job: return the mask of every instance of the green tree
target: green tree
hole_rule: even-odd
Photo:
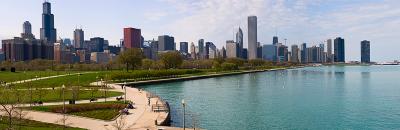
[[[236,65],[239,66],[239,67],[244,65],[245,61],[245,60],[238,58],[229,58],[224,61],[227,63],[231,63]]]
[[[183,58],[179,52],[177,51],[172,51],[168,52],[160,54],[160,59],[164,65],[165,68],[167,69],[174,68],[174,69],[179,67],[183,62]]]
[[[266,62],[264,60],[260,59],[251,59],[253,60],[249,60],[248,63],[253,67],[261,66],[265,64]]]
[[[142,62],[142,69],[148,70],[152,69],[155,63],[155,61],[150,59],[143,59]]]
[[[121,53],[118,58],[118,62],[122,64],[125,64],[127,72],[128,72],[130,67],[131,67],[133,71],[136,67],[141,66],[143,57],[144,57],[143,54],[142,50],[137,48],[130,48],[132,49],[128,49]]]

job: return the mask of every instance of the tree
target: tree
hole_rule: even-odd
[[[150,59],[143,59],[142,62],[142,69],[148,70],[152,69],[155,63],[156,62]]]
[[[143,57],[144,57],[143,54],[142,50],[137,48],[130,48],[121,53],[118,58],[118,62],[126,65],[126,69],[128,73],[129,69],[129,67],[131,67],[133,71],[136,67],[141,66]]]
[[[261,66],[265,64],[265,61],[261,59],[251,59],[253,60],[249,60],[248,63],[253,67]]]
[[[228,58],[227,60],[226,58],[226,63],[230,63],[235,64],[240,67],[241,66],[243,66],[245,62],[245,60],[238,58]]]
[[[171,68],[175,69],[179,67],[183,62],[183,58],[179,52],[177,51],[171,51],[169,52],[168,52],[160,54],[160,58],[166,69],[171,69]]]
[[[15,89],[10,88],[6,88],[2,86],[1,85],[0,92],[0,113],[5,113],[8,119],[7,121],[8,123],[8,129],[14,129],[15,124],[15,119],[22,119],[23,115],[23,109],[20,107],[23,107],[22,104],[25,100],[25,96],[22,92]]]

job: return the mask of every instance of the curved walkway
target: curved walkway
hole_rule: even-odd
[[[158,127],[155,123],[156,119],[158,123],[165,120],[168,115],[168,112],[152,112],[151,107],[149,107],[157,102],[162,102],[157,98],[152,98],[151,101],[150,106],[148,104],[147,93],[149,92],[144,91],[140,91],[136,88],[126,87],[126,91],[127,95],[126,99],[135,103],[136,109],[130,109],[129,112],[131,114],[120,117],[114,121],[107,121],[89,118],[70,115],[67,115],[66,118],[63,118],[63,114],[51,113],[47,112],[29,111],[25,111],[26,113],[25,118],[32,120],[63,125],[63,119],[66,119],[66,125],[72,127],[76,127],[83,128],[91,130],[112,130],[117,129],[117,124],[124,129],[157,129]],[[124,92],[120,85],[112,84],[107,85],[111,88],[110,91],[115,91]],[[58,105],[63,103],[58,101],[57,103],[47,103],[43,105]],[[87,103],[90,101],[86,100],[84,101],[79,101],[76,103]],[[176,129],[178,128],[166,127],[160,127],[166,129]],[[115,96],[114,99],[108,97],[107,101],[115,100]],[[96,82],[91,84],[96,86]],[[103,101],[100,98],[99,101]]]

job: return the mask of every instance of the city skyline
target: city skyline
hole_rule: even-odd
[[[247,16],[254,15],[258,16],[258,41],[262,44],[271,44],[273,35],[274,37],[277,32],[281,43],[283,39],[288,39],[288,46],[305,42],[310,46],[319,44],[328,39],[333,39],[336,37],[342,37],[346,39],[346,60],[360,60],[360,51],[359,42],[363,40],[368,40],[372,42],[371,47],[371,61],[387,61],[399,59],[396,55],[395,47],[388,48],[387,46],[396,46],[395,43],[396,32],[392,32],[391,29],[396,30],[396,26],[399,21],[396,17],[399,13],[396,14],[397,9],[391,9],[394,5],[399,5],[397,1],[370,1],[359,3],[362,1],[346,2],[340,2],[335,9],[354,9],[353,13],[356,12],[367,12],[373,10],[377,11],[371,14],[365,13],[360,13],[359,16],[340,15],[340,11],[334,15],[327,15],[332,9],[328,8],[326,9],[318,8],[319,14],[325,17],[331,16],[329,21],[318,22],[315,26],[304,26],[309,30],[301,30],[305,28],[300,26],[308,21],[300,18],[296,21],[291,18],[286,18],[297,14],[288,14],[295,10],[299,10],[299,14],[301,14],[310,7],[317,7],[328,4],[333,2],[305,1],[292,3],[288,3],[280,1],[235,1],[223,2],[204,1],[188,3],[174,0],[151,1],[139,2],[140,6],[148,6],[155,7],[163,5],[171,5],[175,8],[177,6],[188,7],[187,3],[199,10],[186,9],[193,14],[182,14],[182,19],[175,19],[169,16],[179,17],[180,12],[174,14],[169,10],[178,10],[176,9],[167,9],[166,14],[156,19],[156,15],[157,11],[150,11],[150,16],[144,16],[146,9],[139,9],[138,15],[143,15],[136,18],[135,13],[120,13],[130,9],[116,9],[117,11],[104,12],[100,7],[104,7],[114,8],[119,5],[124,7],[127,6],[137,7],[136,3],[128,1],[121,1],[117,3],[82,1],[82,6],[74,6],[72,11],[72,4],[78,1],[66,1],[52,0],[52,12],[55,16],[55,27],[57,30],[57,36],[73,39],[73,31],[77,28],[82,28],[85,32],[86,38],[99,36],[109,40],[111,45],[116,45],[123,36],[122,28],[129,27],[140,28],[146,41],[155,38],[161,35],[170,35],[175,37],[177,45],[180,42],[195,42],[199,39],[203,39],[213,42],[219,49],[225,44],[226,40],[233,39],[235,31],[240,27],[244,30],[243,34],[247,34]],[[19,35],[21,32],[20,25],[25,21],[30,21],[32,25],[32,31],[35,36],[39,38],[41,25],[42,1],[17,1],[4,2],[0,7],[2,12],[13,12],[11,13],[1,13],[2,17],[6,17],[11,20],[1,22],[1,28],[8,31],[0,31],[0,40],[8,39]],[[246,3],[233,9],[232,13],[240,9],[244,9],[243,13],[236,13],[237,17],[231,20],[225,18],[234,15],[226,12],[215,12],[215,15],[208,16],[204,16],[206,19],[212,16],[216,21],[210,20],[201,24],[196,22],[192,23],[187,21],[202,15],[207,8],[211,11],[215,11],[214,7],[223,7],[230,4],[238,6],[240,2]],[[261,11],[267,5],[281,9],[288,9],[281,12]],[[84,3],[91,3],[95,5],[99,5],[99,9],[87,10]],[[173,30],[168,28],[177,28],[173,24],[182,22],[183,27],[178,29]],[[347,24],[345,18],[351,18],[353,26],[340,25],[343,24]],[[244,35],[244,47],[248,48],[247,35]],[[189,25],[198,25],[198,27],[185,28]],[[197,30],[192,28],[206,28],[206,30]],[[360,19],[364,16],[372,16],[367,19]],[[314,29],[322,25],[327,25],[322,27],[322,29]],[[360,4],[365,6],[355,7],[355,4]],[[329,26],[339,26],[337,30]],[[18,5],[25,8],[14,8]],[[339,25],[331,25],[338,21]],[[203,18],[197,22],[204,22]],[[305,9],[297,9],[304,6]],[[221,26],[221,22],[227,25]],[[270,18],[266,16],[273,14]],[[314,17],[310,20],[318,19]],[[358,26],[357,22],[362,22]],[[106,21],[115,21],[110,23]],[[354,33],[350,30],[356,30]],[[82,16],[77,12],[81,12]],[[306,16],[303,18],[310,18]]]

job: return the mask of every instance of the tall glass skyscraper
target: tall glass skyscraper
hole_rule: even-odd
[[[370,63],[370,41],[364,40],[365,41],[361,41],[361,62],[364,63]]]
[[[277,45],[279,41],[278,42],[278,38],[279,37],[275,36],[273,38],[273,45]]]
[[[77,48],[84,48],[84,31],[81,29],[76,29],[74,32],[74,47]]]
[[[334,42],[334,61],[337,62],[345,62],[345,40],[343,38],[339,37],[335,39]]]
[[[51,4],[47,1],[43,3],[42,23],[42,27],[40,31],[40,38],[43,40],[45,40],[52,43],[56,42],[56,37],[57,37],[56,33],[56,29],[54,27],[54,16],[51,12]]]
[[[257,43],[257,16],[249,16],[248,19],[248,59],[257,59],[257,48],[258,50]]]
[[[243,32],[241,28],[239,26],[238,32],[236,34],[236,42],[238,45],[237,52],[239,57],[242,58],[243,58],[242,54],[243,46]]]

